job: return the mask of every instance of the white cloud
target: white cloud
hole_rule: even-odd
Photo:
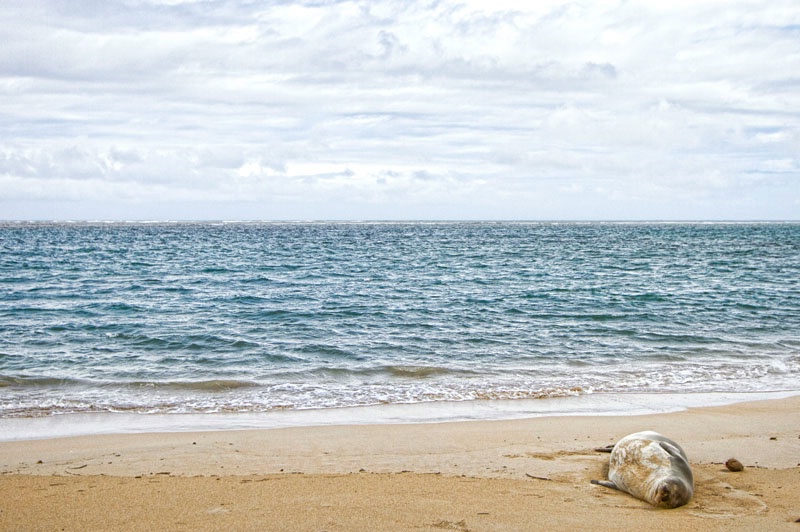
[[[42,0],[5,2],[0,12],[0,200],[0,217],[45,218],[60,212],[69,217],[95,217],[113,207],[121,217],[270,217],[421,218],[634,218],[705,217],[797,218],[800,84],[800,7],[794,2],[533,2],[488,1],[356,2],[101,2],[89,4]]]

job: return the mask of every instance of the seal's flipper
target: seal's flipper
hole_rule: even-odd
[[[591,484],[600,485],[609,488],[617,490],[619,490],[619,488],[612,482],[610,481],[594,480],[595,479],[591,480]]]
[[[675,446],[667,442],[658,442],[661,448],[665,450],[669,455],[676,458],[685,459],[685,455]]]

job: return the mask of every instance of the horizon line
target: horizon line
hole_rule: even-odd
[[[722,218],[694,219],[690,218],[682,219],[678,218],[674,219],[572,219],[568,218],[560,219],[555,218],[551,219],[494,219],[490,218],[438,219],[431,218],[385,219],[310,218],[244,219],[203,219],[199,218],[175,219],[72,219],[68,218],[38,219],[0,219],[0,223],[34,224],[38,223],[91,224],[177,224],[181,223],[192,224],[243,224],[294,223],[298,224],[307,223],[372,223],[376,224],[409,223],[559,223],[650,223],[654,224],[685,223],[800,223],[800,219],[728,219]]]

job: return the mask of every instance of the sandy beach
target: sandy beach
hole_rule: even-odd
[[[263,430],[105,435],[0,443],[0,530],[268,530],[348,531],[371,530],[471,531],[568,530],[800,530],[800,396],[654,415],[544,417],[520,420],[396,425],[327,426]],[[656,509],[625,494],[588,483],[593,478],[605,478],[608,455],[594,451],[634,431],[656,430],[680,442],[689,456],[695,476],[695,496],[687,506],[672,510]],[[723,463],[733,456],[746,465],[743,472],[729,472]]]

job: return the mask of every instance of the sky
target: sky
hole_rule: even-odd
[[[748,220],[800,219],[800,3],[795,0],[543,1],[475,0],[456,1],[52,0],[2,0],[0,14],[0,219],[31,220]]]

